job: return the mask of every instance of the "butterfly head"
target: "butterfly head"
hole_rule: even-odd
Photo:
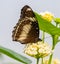
[[[21,10],[21,18],[30,17],[34,17],[34,14],[31,8],[27,5],[25,5]]]

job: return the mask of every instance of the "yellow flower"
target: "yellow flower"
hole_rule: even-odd
[[[50,64],[60,64],[60,60],[59,59],[55,59],[51,61],[53,62]],[[48,64],[48,60],[44,60],[44,64]]]
[[[39,14],[43,17],[42,18],[50,22],[53,20],[54,16],[52,13],[48,12],[43,12]]]
[[[41,41],[40,41],[36,43],[27,44],[27,46],[25,48],[24,52],[29,55],[33,57],[38,57],[36,56],[40,57],[44,57],[47,56],[52,53],[52,51],[50,45],[48,43],[44,43]]]

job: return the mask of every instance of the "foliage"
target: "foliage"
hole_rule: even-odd
[[[25,64],[31,64],[31,60],[30,60],[27,58],[11,50],[4,47],[0,46],[0,53],[2,53],[16,60]]]
[[[60,28],[58,28],[51,23],[46,20],[43,19],[39,14],[35,12],[36,20],[37,18],[38,22],[40,30],[41,30],[50,34],[51,35],[59,35],[60,37]]]

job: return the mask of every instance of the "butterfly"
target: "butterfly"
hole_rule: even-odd
[[[13,33],[12,31],[12,35],[13,41],[15,41],[19,42],[23,44],[31,43],[35,43],[40,40],[41,40],[39,37],[39,31],[38,22],[35,17],[35,15],[32,9],[27,5],[25,5],[21,10],[21,14],[20,18],[18,22],[14,28]]]

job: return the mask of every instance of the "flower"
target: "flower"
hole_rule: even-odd
[[[48,43],[44,43],[41,41],[36,42],[38,43],[33,43],[27,44],[27,46],[25,48],[24,53],[25,53],[30,56],[37,58],[38,56],[39,58],[42,57],[40,58],[47,56],[52,53],[51,47]]]
[[[50,22],[53,20],[54,16],[52,13],[48,12],[43,12],[39,14],[43,17],[42,18]]]
[[[51,61],[53,62],[50,64],[60,64],[60,60],[59,59],[55,59]],[[48,61],[50,60],[46,60],[45,59],[44,64],[48,64]]]

